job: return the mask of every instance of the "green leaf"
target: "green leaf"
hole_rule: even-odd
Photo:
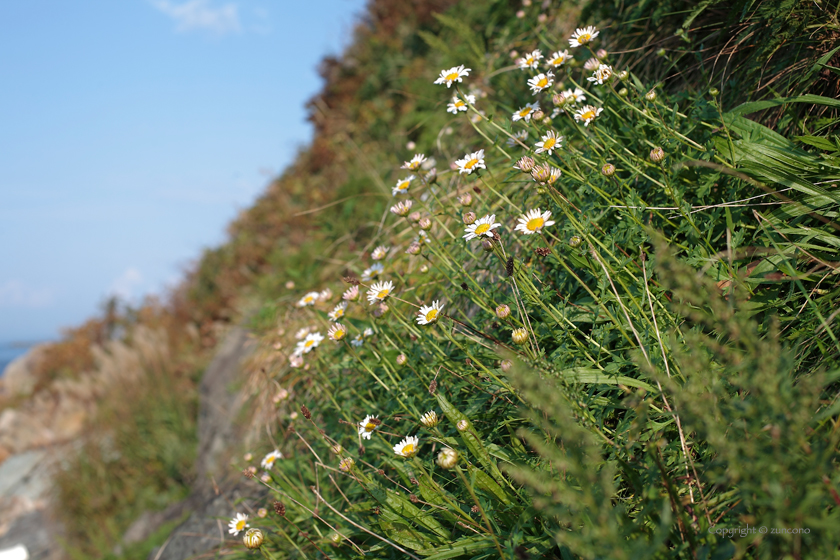
[[[625,385],[629,387],[641,388],[653,392],[657,391],[654,387],[640,380],[624,376],[611,376],[600,370],[588,368],[572,368],[561,372],[561,378],[567,380],[587,384],[587,383],[609,385]]]
[[[464,555],[471,554],[491,549],[495,546],[493,539],[488,536],[477,536],[460,539],[450,544],[439,547],[429,550],[417,550],[422,555],[429,555],[426,560],[442,560],[459,557]]]

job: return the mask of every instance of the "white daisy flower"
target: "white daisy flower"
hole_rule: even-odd
[[[536,143],[535,154],[545,153],[552,154],[554,150],[560,148],[565,137],[557,135],[554,131],[550,130],[545,135],[541,137],[541,142]]]
[[[304,327],[300,329],[295,333],[295,337],[297,340],[301,340],[306,337],[306,336],[311,331],[310,327]]]
[[[416,171],[423,163],[428,158],[423,154],[415,154],[411,160],[407,162],[405,162],[401,168],[408,169],[412,171]]]
[[[531,176],[533,180],[543,185],[548,184],[552,184],[560,178],[561,174],[561,170],[551,166],[547,163],[535,166],[531,171]]]
[[[299,307],[311,306],[315,304],[319,297],[319,292],[310,292],[305,294],[303,298],[296,304]]]
[[[528,80],[527,84],[531,89],[533,94],[535,95],[544,90],[550,87],[554,84],[554,75],[551,71],[547,73],[540,73]]]
[[[555,222],[550,220],[551,212],[547,211],[541,213],[539,208],[527,211],[523,216],[519,218],[515,231],[519,231],[526,235],[540,232],[545,227],[550,226],[555,224]]]
[[[462,65],[455,67],[453,67],[447,70],[442,70],[439,78],[434,81],[434,84],[445,84],[448,88],[455,82],[462,82],[462,78],[469,76],[470,69]]]
[[[362,346],[364,342],[364,338],[361,334],[357,334],[350,342],[351,345],[355,347],[360,347]]]
[[[423,425],[429,428],[435,427],[440,421],[440,418],[434,410],[430,410],[421,416],[420,421]]]
[[[403,217],[409,214],[411,208],[414,203],[410,200],[405,201],[400,201],[395,205],[391,207],[390,211],[395,214]]]
[[[320,344],[320,342],[324,340],[324,336],[319,333],[312,333],[307,335],[305,339],[299,342],[293,354],[299,355],[310,352]]]
[[[370,257],[374,260],[380,260],[386,257],[390,249],[389,247],[381,246],[377,246],[372,252]]]
[[[267,454],[263,459],[261,463],[261,467],[266,470],[271,470],[274,464],[277,459],[282,459],[282,454],[279,450],[275,450]]]
[[[592,58],[588,59],[584,64],[584,69],[588,71],[592,71],[596,69],[601,65],[600,61],[596,58]]]
[[[329,313],[328,312],[328,317],[333,321],[337,321],[344,316],[348,305],[347,301],[340,303]]]
[[[588,126],[588,124],[592,122],[600,115],[603,110],[602,108],[597,108],[591,105],[587,105],[575,111],[574,117],[577,122],[583,121],[584,126]]]
[[[601,85],[608,80],[613,75],[613,70],[611,66],[603,64],[600,64],[594,72],[592,76],[587,78],[588,82],[593,82]]]
[[[469,116],[470,121],[474,123],[477,123],[481,121],[485,116],[485,112],[480,110],[479,111]]]
[[[236,536],[242,531],[250,526],[248,523],[248,516],[241,513],[237,513],[234,518],[231,519],[229,523],[229,534]]]
[[[576,105],[585,101],[586,101],[585,92],[579,88],[575,88],[574,90],[570,89],[564,91],[563,94],[566,100],[566,103],[572,105]]]
[[[533,112],[540,110],[539,104],[536,102],[532,103],[526,104],[526,106],[513,113],[512,118],[514,122],[521,120],[529,121],[531,119]]]
[[[410,458],[417,454],[419,446],[419,439],[415,436],[409,436],[405,438],[398,444],[393,447],[395,453],[399,456]]]
[[[454,114],[468,111],[470,105],[475,105],[476,100],[474,95],[466,95],[462,100],[458,95],[452,96],[452,101],[447,106],[447,112]]]
[[[362,333],[364,337],[368,337],[373,336],[374,332],[372,328],[369,327],[364,329],[363,333]]]
[[[519,144],[516,140],[517,139],[524,142],[528,138],[529,134],[527,130],[522,130],[512,134],[513,138],[509,138],[505,141],[508,147],[513,147]]]
[[[495,215],[486,215],[467,227],[464,231],[468,234],[462,237],[467,240],[470,240],[479,237],[483,235],[487,237],[493,237],[492,230],[501,226],[501,223],[495,223]]]
[[[427,232],[423,230],[419,231],[418,235],[415,239],[414,242],[420,244],[420,245],[427,244],[429,241],[429,237]]]
[[[364,270],[362,274],[362,281],[368,282],[381,273],[384,269],[384,265],[381,263],[375,263],[370,267]]]
[[[593,26],[586,26],[588,27],[576,29],[569,41],[571,47],[575,48],[589,43],[599,35],[599,31]]]
[[[549,59],[546,60],[546,63],[549,68],[555,68],[560,67],[565,64],[568,60],[572,58],[567,49],[562,51],[558,51],[552,54]]]
[[[378,282],[373,284],[367,293],[367,299],[371,305],[385,300],[394,289],[394,284],[390,281],[385,282]]]
[[[429,306],[422,306],[419,311],[416,320],[419,325],[426,325],[437,321],[440,312],[443,308],[445,304],[443,304],[436,300]]]
[[[353,285],[344,292],[341,298],[346,301],[356,301],[359,297],[359,288],[357,285]]]
[[[302,356],[301,356],[297,354],[293,354],[289,359],[289,363],[291,367],[296,368],[300,368],[304,363]]]
[[[332,298],[333,294],[331,290],[332,289],[327,288],[325,289],[319,293],[318,298],[319,301],[326,301]]]
[[[392,195],[404,194],[407,193],[410,186],[411,181],[415,180],[415,175],[411,175],[403,179],[397,181],[396,186],[392,188]]]
[[[477,169],[487,169],[484,160],[484,150],[482,149],[477,152],[466,154],[463,159],[457,160],[455,163],[459,171],[459,175],[464,173],[470,174]]]
[[[347,332],[346,327],[339,323],[335,323],[329,328],[328,333],[329,338],[336,342],[340,342],[346,336]]]
[[[538,67],[539,61],[543,56],[540,50],[537,49],[529,53],[528,53],[521,58],[517,60],[517,64],[519,68],[525,70],[530,68],[532,69]]]
[[[376,416],[371,415],[367,415],[364,420],[359,423],[358,433],[362,438],[370,440],[372,433],[381,422],[377,418]]]

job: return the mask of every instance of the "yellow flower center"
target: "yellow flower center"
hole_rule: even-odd
[[[405,456],[410,456],[414,454],[415,446],[412,444],[407,444],[402,450],[402,455]]]
[[[535,61],[533,56],[529,56],[525,61],[525,64],[529,66],[533,64]]]
[[[376,296],[379,299],[384,299],[389,293],[389,289],[383,289],[378,292]]]
[[[523,118],[527,116],[530,113],[532,109],[530,107],[520,110],[518,114],[520,115],[519,116]]]
[[[313,302],[315,298],[312,296],[307,296],[303,299],[305,303],[309,303]]]
[[[274,456],[270,456],[265,459],[266,464],[268,465],[272,465],[275,460],[275,458]]]
[[[364,428],[366,432],[371,432],[375,429],[376,425],[371,422],[369,422],[365,424]]]
[[[455,107],[458,108],[465,106],[466,104],[463,100],[462,102],[459,98],[454,104]]]
[[[532,219],[527,222],[526,226],[529,231],[536,231],[544,226],[545,220],[541,217],[537,217]]]
[[[457,72],[453,72],[449,74],[444,78],[447,81],[453,81],[459,78],[459,74]]]
[[[307,348],[312,346],[315,342],[314,340],[309,340],[305,342],[304,346],[307,347]]]
[[[401,190],[407,189],[410,183],[409,181],[405,180],[404,181],[400,181],[397,186],[398,189]]]
[[[545,88],[548,84],[548,78],[544,77],[537,82],[536,86],[540,88]]]
[[[563,64],[565,59],[563,58],[565,57],[557,57],[551,61],[551,64],[555,66],[558,66]]]
[[[428,321],[434,321],[438,313],[438,309],[431,309],[426,313],[425,318]]]
[[[345,331],[340,329],[336,331],[335,331],[333,335],[334,340],[339,340],[343,338],[345,335]]]
[[[550,137],[543,141],[543,148],[546,150],[552,149],[555,145],[556,144],[556,140],[557,139]]]
[[[479,159],[475,158],[471,158],[464,166],[465,169],[472,169],[475,165],[479,163]]]
[[[475,228],[474,233],[477,235],[481,235],[486,233],[490,228],[490,224],[486,223],[484,223],[479,225]]]
[[[590,42],[592,38],[590,33],[583,33],[578,36],[578,43],[583,44]]]
[[[237,531],[242,531],[245,527],[246,523],[246,519],[239,519],[241,520],[237,521],[235,526]]]
[[[594,111],[590,110],[587,111],[583,113],[582,112],[581,118],[584,120],[593,120],[596,116]]]

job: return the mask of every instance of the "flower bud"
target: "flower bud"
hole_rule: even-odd
[[[419,271],[424,274],[428,272],[429,270],[429,269],[428,265],[424,264],[420,267]]]
[[[629,92],[628,92],[627,88],[622,88],[617,92],[619,96],[623,98],[627,96]]]
[[[719,95],[719,91],[718,89],[713,87],[709,91],[710,96],[714,97],[713,98],[718,96]]]
[[[288,289],[294,289],[295,285],[294,281],[290,280],[285,283],[285,287]]]
[[[246,462],[250,462],[253,458],[253,457],[252,453],[249,452],[244,455],[244,457],[243,457]]]
[[[580,236],[574,235],[576,236],[573,236],[569,239],[568,243],[571,247],[575,248],[579,247],[582,243],[582,239]]]
[[[509,371],[513,365],[511,361],[506,359],[502,360],[500,364],[500,368],[505,372]]]
[[[467,207],[471,205],[472,201],[472,197],[470,193],[465,193],[459,197],[459,203],[463,206]]]
[[[524,328],[518,328],[513,331],[511,336],[514,343],[519,344],[523,344],[527,342],[529,338],[528,331]]]
[[[663,48],[661,48],[656,51],[657,56],[664,57],[666,54],[666,50]]]
[[[389,307],[385,304],[384,303],[380,303],[373,311],[373,313],[374,317],[378,318],[383,316],[384,315],[389,311]]]
[[[421,248],[420,244],[416,242],[412,242],[409,246],[406,251],[407,254],[413,255],[417,255],[421,252]]]
[[[542,13],[538,15],[537,20],[540,23],[545,23],[547,20],[547,14]]]
[[[407,357],[405,354],[401,353],[396,358],[396,363],[401,366],[406,364],[407,362]]]
[[[605,49],[601,48],[600,50],[599,48],[595,54],[598,59],[603,59],[607,57],[608,55],[607,51]]]
[[[343,452],[344,450],[343,446],[339,444],[335,444],[331,449],[334,454],[339,454]]]
[[[416,145],[414,141],[409,141],[406,145],[406,149],[410,151],[415,149],[416,147]]]
[[[546,183],[550,179],[551,175],[551,170],[550,166],[546,163],[535,166],[531,171],[531,175],[534,180],[541,183]]]
[[[459,431],[464,431],[468,429],[469,428],[469,424],[468,420],[464,419],[462,419],[457,422],[456,427]]]
[[[243,541],[245,545],[248,549],[256,549],[260,548],[264,541],[264,536],[261,530],[257,528],[250,528],[245,534]]]
[[[615,167],[614,165],[610,163],[605,163],[601,170],[601,174],[606,177],[612,177],[615,173]]]
[[[425,427],[430,428],[436,427],[440,420],[440,418],[434,410],[431,410],[421,416],[420,421]]]
[[[437,180],[437,172],[436,168],[433,168],[425,175],[425,179],[427,183],[432,184],[436,182]]]
[[[518,10],[515,14],[518,19],[523,19],[525,16],[525,11],[523,10]]]
[[[334,544],[338,544],[341,542],[342,538],[338,533],[334,532],[332,533],[331,533],[329,538]]]
[[[538,121],[544,118],[545,114],[543,111],[538,109],[539,110],[534,111],[533,115],[532,116],[533,119]]]
[[[339,469],[343,472],[348,472],[351,470],[355,463],[354,459],[351,457],[344,457],[339,463]]]
[[[515,59],[519,56],[519,55],[518,51],[514,49],[515,50],[511,50],[509,54],[510,58]]]
[[[473,224],[476,220],[476,215],[474,212],[470,211],[470,212],[465,213],[462,218],[465,225],[469,225]]]
[[[448,448],[444,448],[438,455],[436,462],[440,467],[444,469],[449,470],[455,467],[457,463],[459,458],[458,453],[454,449]]]
[[[662,162],[665,158],[665,154],[664,150],[660,147],[656,147],[650,152],[649,156],[651,161],[658,163]]]
[[[654,102],[656,100],[657,96],[655,90],[651,90],[645,94],[645,99],[650,102]]]
[[[553,104],[558,107],[562,107],[566,104],[567,100],[566,96],[562,93],[557,93],[553,95],[552,100]]]
[[[268,513],[267,509],[265,508],[259,508],[257,512],[257,516],[261,518],[263,518],[267,517]]]
[[[432,223],[430,219],[431,218],[425,217],[418,221],[419,228],[423,230],[427,230],[431,227]]]
[[[413,212],[408,215],[408,219],[413,222],[417,222],[421,219],[421,215],[420,212],[416,211],[414,212]]]
[[[501,304],[496,307],[496,316],[500,319],[504,319],[510,315],[510,307],[505,304]]]
[[[514,168],[518,169],[524,173],[528,173],[532,171],[535,165],[534,159],[528,156],[522,156],[514,166]]]
[[[481,242],[482,248],[483,248],[485,252],[491,252],[493,249],[493,244],[491,240],[484,238],[483,238]]]

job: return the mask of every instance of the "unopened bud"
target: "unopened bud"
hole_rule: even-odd
[[[616,77],[620,80],[625,80],[629,76],[629,72],[626,70],[624,70],[617,73],[616,72]]]
[[[424,264],[420,267],[419,271],[424,274],[428,272],[429,270],[429,269],[428,265]]]
[[[465,193],[459,197],[459,202],[461,205],[466,207],[471,205],[472,201],[472,197],[470,193]]]
[[[377,318],[381,317],[386,314],[389,310],[389,308],[386,304],[382,303],[381,303],[373,310],[372,314]]]
[[[256,549],[260,548],[264,541],[264,536],[261,530],[257,528],[250,528],[245,534],[243,541],[245,545],[248,549]]]
[[[339,463],[339,469],[343,472],[348,472],[351,470],[355,463],[354,459],[351,457],[344,457]]]
[[[605,164],[604,164],[601,170],[601,174],[606,177],[612,177],[615,173],[616,168],[613,164],[607,163]]]
[[[438,455],[436,462],[442,468],[447,470],[451,469],[455,467],[458,461],[458,453],[454,449],[448,448],[444,448]]]
[[[666,50],[663,48],[661,48],[656,51],[657,56],[658,56],[662,57],[666,55]]]
[[[566,104],[567,100],[566,96],[562,93],[557,93],[553,95],[552,100],[553,104],[558,107],[562,107]]]
[[[524,328],[518,328],[513,331],[511,336],[514,343],[519,344],[523,344],[527,342],[529,337],[527,330]]]
[[[627,97],[628,93],[629,93],[627,89],[623,87],[617,92],[619,96],[623,98]]]
[[[416,211],[414,212],[413,212],[408,215],[408,219],[413,222],[417,222],[421,219],[421,215],[420,212]]]
[[[513,364],[510,360],[503,360],[500,364],[500,368],[504,371],[506,372],[510,370]]]
[[[718,89],[713,87],[709,91],[710,96],[715,97],[716,97],[719,95],[719,91]]]
[[[469,225],[473,224],[476,220],[476,214],[471,211],[464,214],[463,214],[462,218],[463,222],[465,225]]]
[[[469,428],[469,424],[468,420],[464,419],[462,419],[457,422],[456,427],[459,431],[464,431],[468,429]]]
[[[338,533],[334,532],[332,533],[331,533],[329,538],[334,544],[338,544],[341,542],[342,538]]]
[[[582,239],[580,236],[574,235],[576,236],[573,236],[569,239],[568,243],[571,247],[575,248],[579,247],[582,243]]]
[[[285,287],[288,289],[294,289],[295,285],[294,281],[290,280],[285,283]]]
[[[651,90],[645,94],[645,99],[650,102],[654,102],[656,100],[657,96],[656,92],[653,90]]]
[[[505,304],[501,304],[496,307],[496,316],[501,319],[507,318],[510,314],[510,307]]]
[[[524,173],[530,173],[534,169],[535,163],[534,159],[528,156],[522,156],[514,166],[514,168],[518,169]]]
[[[407,362],[407,357],[405,354],[401,353],[396,358],[396,363],[401,366],[406,364]]]
[[[416,242],[412,242],[409,246],[406,251],[407,254],[414,255],[418,255],[421,251],[421,246],[420,244]]]
[[[493,243],[491,240],[484,238],[481,242],[482,247],[485,252],[491,252],[493,249]]]
[[[431,218],[425,217],[418,222],[419,227],[423,230],[427,230],[431,227],[432,223],[430,219]]]
[[[598,59],[603,59],[607,57],[608,55],[607,51],[605,49],[601,48],[602,49],[598,49],[595,55]]]
[[[544,118],[545,114],[543,111],[538,109],[533,113],[532,118],[538,121]]]
[[[649,156],[651,161],[658,163],[662,162],[665,158],[665,154],[664,150],[660,147],[656,147],[650,152]]]
[[[266,508],[259,508],[257,512],[257,516],[260,518],[265,518],[266,516],[267,518],[268,512]]]

